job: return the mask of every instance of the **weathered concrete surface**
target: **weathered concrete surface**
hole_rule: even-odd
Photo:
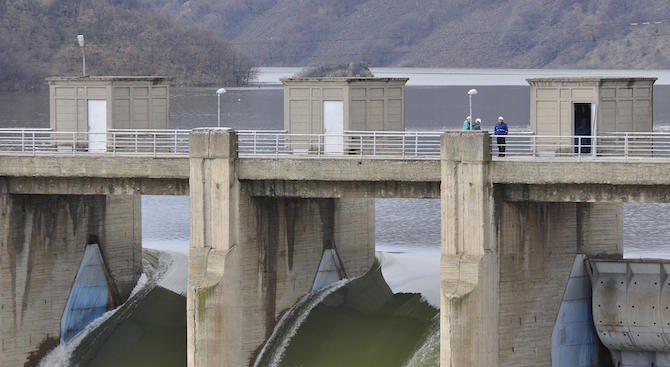
[[[498,229],[499,266],[499,321],[498,326],[499,366],[551,366],[551,336],[561,301],[576,254],[620,259],[622,255],[623,236],[621,230],[612,230],[604,225],[617,223],[621,220],[620,205],[596,204],[513,202],[498,203],[496,218]]]
[[[289,159],[281,158],[277,159],[263,158],[240,158],[239,171],[238,176],[240,180],[267,180],[346,181],[386,181],[409,182],[440,182],[440,160],[410,159],[361,159],[346,157],[298,157]]]
[[[608,161],[602,160],[595,161],[588,159],[581,161],[573,159],[563,160],[559,158],[538,158],[527,160],[512,160],[506,161],[498,160],[491,163],[491,182],[507,184],[555,185],[566,184],[597,184],[620,185],[670,185],[670,177],[667,173],[670,162],[661,160],[633,160],[629,161],[617,160]]]
[[[446,133],[442,138],[442,160],[441,168],[442,178],[441,195],[442,229],[440,352],[440,366],[498,366],[498,339],[496,328],[498,321],[498,264],[496,244],[493,240],[493,196],[489,181],[490,139],[488,134],[481,132]]]
[[[259,181],[248,180],[243,182],[248,188],[252,196],[289,197],[334,198],[438,198],[440,194],[440,182],[389,181],[298,181],[292,180],[288,181],[270,180]]]
[[[542,202],[556,195],[534,196],[538,201],[528,201],[528,195],[518,193],[516,184],[496,184],[494,169],[488,150],[488,135],[474,132],[446,133],[442,142],[442,189],[441,350],[441,366],[551,366],[551,335],[561,301],[576,254],[614,258],[621,257],[623,241],[623,218],[621,203]],[[518,201],[507,201],[511,197]]]
[[[237,179],[237,162],[233,133],[225,130],[203,130],[191,134],[191,183],[192,227],[189,259],[188,324],[188,366],[245,366],[251,363],[255,354],[272,331],[280,315],[311,289],[324,248],[337,248],[345,269],[349,277],[361,275],[370,268],[374,260],[374,208],[372,200],[360,199],[257,197],[251,195],[248,186]]]
[[[503,189],[504,200],[509,201],[559,202],[617,203],[630,202],[657,202],[670,202],[670,185],[634,185],[628,184],[622,185],[600,184],[541,184],[537,185],[531,184],[496,184]]]
[[[11,193],[29,194],[76,195],[123,195],[150,194],[183,195],[188,194],[189,163],[187,158],[153,158],[141,157],[85,156],[6,156],[0,155],[0,178],[6,181],[7,190]]]
[[[10,193],[21,194],[77,195],[137,195],[141,194],[152,195],[188,195],[188,179],[162,178],[110,178],[88,177],[5,177],[0,179],[6,182],[7,189]]]
[[[135,157],[100,155],[91,154],[74,156],[62,155],[18,156],[0,155],[0,176],[51,177],[91,177],[114,178],[170,178],[189,179],[189,163],[187,158]]]
[[[87,243],[100,242],[104,260],[111,275],[116,302],[120,302],[126,298],[141,273],[139,226],[134,222],[108,217],[108,215],[121,216],[130,219],[140,214],[137,198],[128,197],[107,199],[103,196],[14,195],[6,193],[6,186],[0,196],[0,292],[0,366],[34,365],[43,354],[59,342],[60,322],[68,296]]]

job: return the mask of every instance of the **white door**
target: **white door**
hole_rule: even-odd
[[[88,150],[91,152],[104,152],[107,148],[107,118],[106,100],[88,100]]]
[[[323,101],[323,108],[324,134],[324,154],[342,154],[344,150],[343,144],[344,120],[344,116],[343,101]]]

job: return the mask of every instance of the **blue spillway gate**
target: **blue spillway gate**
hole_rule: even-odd
[[[98,244],[88,244],[86,249],[67,302],[61,321],[61,342],[68,342],[94,320],[102,315],[114,306],[112,294],[107,278],[105,265]]]

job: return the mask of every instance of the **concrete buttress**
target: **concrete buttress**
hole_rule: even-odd
[[[309,197],[310,183],[305,182],[305,195],[300,197],[284,197],[268,193],[261,196],[252,195],[250,182],[238,179],[237,172],[240,162],[237,156],[235,132],[224,129],[201,129],[190,133],[190,162],[191,238],[189,254],[188,319],[188,366],[249,366],[265,341],[269,337],[282,314],[312,289],[322,255],[326,249],[336,249],[348,278],[355,277],[368,271],[374,262],[374,201],[367,198],[339,198]]]
[[[498,366],[497,331],[498,264],[492,225],[493,200],[491,186],[489,182],[490,136],[483,132],[449,132],[442,135],[441,190],[442,241],[441,256],[441,343],[440,366],[446,366]]]
[[[104,195],[45,195],[8,193],[5,185],[0,185],[0,231],[0,327],[0,366],[36,365],[44,354],[59,343],[61,322],[68,297],[88,243],[98,243],[104,264],[110,275],[109,284],[112,294],[110,307],[125,300],[141,275],[141,252],[139,214],[139,199],[129,196],[106,199]]]

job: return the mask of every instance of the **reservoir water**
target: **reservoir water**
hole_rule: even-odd
[[[286,366],[297,366],[309,359],[311,367],[330,365],[306,355],[309,350],[328,350],[339,356],[353,347],[345,336],[354,333],[366,340],[353,355],[359,359],[350,366],[401,366],[409,359],[408,366],[432,366],[436,360],[439,343],[435,321],[430,320],[428,307],[419,319],[394,318],[381,314],[363,317],[354,310],[334,307],[316,306],[286,349]],[[473,101],[475,114],[483,118],[485,128],[490,128],[497,115],[504,115],[512,129],[527,129],[529,124],[529,88],[517,82],[507,81],[511,74],[478,76],[468,79],[468,73],[450,74],[429,69],[407,69],[397,68],[384,70],[394,76],[406,75],[431,82],[409,84],[406,91],[406,129],[423,130],[454,128],[459,127],[468,109],[466,91],[474,85],[480,92]],[[405,254],[437,274],[440,236],[440,206],[438,200],[385,199],[376,201],[376,236],[378,251],[385,251],[388,260],[398,253]],[[185,328],[170,307],[181,307],[181,298],[162,293],[148,302],[168,303],[164,317],[177,318],[173,323],[158,319],[150,312],[142,311],[114,337],[90,366],[115,366],[118,361],[118,353],[123,353],[123,366],[143,366],[151,364],[151,353],[160,353],[164,345],[180,345],[180,338],[185,339]],[[142,200],[143,241],[144,247],[187,253],[189,234],[189,206],[187,197],[144,196]],[[625,257],[645,257],[670,258],[670,204],[625,204],[624,209]],[[222,125],[240,129],[281,129],[283,114],[282,88],[276,87],[230,89],[222,98]],[[172,127],[177,128],[190,128],[216,125],[217,117],[215,88],[172,89],[170,102]],[[0,92],[0,127],[48,127],[48,91],[19,94]],[[663,83],[655,87],[654,120],[657,127],[666,127],[670,122],[670,93],[667,76],[650,71],[648,75],[662,77]],[[431,291],[436,293],[440,283],[436,277],[416,280],[389,275],[386,280],[392,288],[421,294],[429,301]],[[160,365],[185,366],[185,356],[170,354],[170,360]],[[258,77],[266,82],[287,71],[273,68]],[[319,339],[317,329],[332,328],[331,340]],[[422,307],[419,301],[407,298],[390,301]],[[141,347],[130,348],[123,340],[128,338],[137,341]],[[523,80],[523,71],[516,71],[513,80]]]

